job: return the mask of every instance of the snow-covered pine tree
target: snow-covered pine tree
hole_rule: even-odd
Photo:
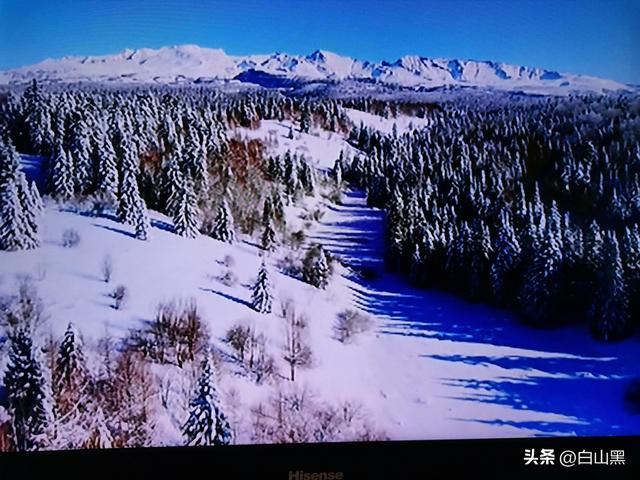
[[[23,249],[26,243],[23,231],[22,218],[23,214],[16,183],[12,182],[5,184],[0,192],[0,248],[3,250],[14,251]]]
[[[82,347],[81,340],[77,331],[71,322],[69,324],[59,348],[55,366],[53,373],[53,391],[57,409],[60,414],[64,416],[74,409],[81,409],[85,407],[80,400],[88,387],[89,378]]]
[[[18,451],[29,451],[41,449],[46,443],[45,437],[49,421],[45,384],[40,365],[36,357],[31,338],[25,330],[20,329],[9,336],[10,343],[9,362],[4,375],[4,384],[7,390],[9,408],[15,439],[15,446]]]
[[[501,212],[501,223],[499,228],[494,248],[495,256],[490,271],[491,282],[493,294],[499,303],[503,303],[513,298],[514,282],[515,281],[514,274],[521,260],[521,248],[511,223],[508,212],[506,209]]]
[[[71,128],[71,138],[69,154],[73,160],[74,170],[73,177],[75,185],[75,190],[80,193],[86,192],[91,185],[91,181],[94,175],[92,171],[93,167],[91,159],[91,147],[89,135],[89,128],[85,119],[78,114]]]
[[[3,135],[0,135],[0,190],[5,185],[9,183],[15,182],[15,181],[20,170],[20,159],[18,154],[13,145],[8,138],[5,139]]]
[[[190,133],[185,143],[185,167],[198,188],[206,188],[208,176],[207,173],[207,159],[205,146],[196,133]]]
[[[21,223],[24,249],[32,249],[40,246],[40,242],[38,218],[41,212],[41,200],[39,194],[33,183],[29,186],[27,183],[26,178],[23,172],[19,172],[18,179],[18,197],[20,201],[21,211],[22,215],[20,224]]]
[[[275,220],[282,223],[285,219],[284,203],[282,198],[282,194],[280,189],[275,189],[272,195],[273,213]]]
[[[235,235],[233,219],[225,194],[219,206],[211,236],[215,239],[228,243],[233,243],[235,239]]]
[[[338,186],[342,185],[343,178],[344,162],[344,152],[345,151],[341,150],[339,157],[335,162],[331,174],[332,177]]]
[[[203,361],[195,395],[190,403],[189,416],[182,430],[187,446],[198,446],[225,445],[230,443],[232,439],[232,431],[228,421],[222,409],[213,381],[212,369],[208,354]]]
[[[270,313],[272,309],[273,297],[268,271],[264,260],[263,260],[255,283],[253,287],[252,296],[252,306],[257,312],[265,314]]]
[[[52,196],[58,200],[63,201],[69,201],[73,196],[74,187],[73,176],[73,165],[71,157],[65,151],[61,142],[58,142],[54,148],[54,155],[50,177],[50,188]]]
[[[175,234],[189,238],[196,238],[199,232],[200,223],[199,212],[197,204],[197,200],[191,182],[187,180],[180,186],[181,189],[176,200],[175,210],[173,215]]]
[[[530,322],[538,324],[548,323],[552,320],[551,315],[553,314],[557,298],[562,262],[562,256],[560,248],[553,233],[548,228],[544,233],[540,246],[534,253],[534,257],[526,272],[521,294],[519,300],[524,315]]]
[[[137,207],[142,201],[139,190],[137,176],[139,168],[137,156],[133,148],[133,145],[125,136],[121,145],[123,155],[120,166],[120,184],[118,213],[122,222],[132,225],[135,224]]]
[[[629,302],[630,313],[632,318],[640,318],[636,315],[640,315],[640,231],[637,224],[632,228],[626,228],[623,240],[623,245],[622,252],[624,252],[623,261],[625,272],[625,282],[627,286],[627,291]]]
[[[596,336],[606,341],[621,338],[626,334],[629,328],[629,311],[627,287],[625,283],[624,272],[620,255],[618,242],[614,232],[609,232],[605,235],[603,249],[603,268],[599,273],[595,294],[591,308],[589,312],[593,331]]]
[[[306,104],[302,108],[300,119],[300,131],[303,133],[309,133],[311,125],[311,113],[309,108]]]
[[[107,419],[101,406],[99,405],[93,405],[93,410],[88,420],[86,428],[87,434],[83,446],[85,448],[100,449],[104,449],[113,447],[114,439],[112,434],[109,428]]]
[[[136,238],[145,241],[149,239],[149,234],[151,227],[150,219],[146,205],[143,199],[141,197],[140,200],[136,206],[135,220],[134,222]]]
[[[263,249],[267,251],[271,251],[275,249],[276,245],[276,234],[274,229],[272,225],[272,220],[268,219],[265,224],[263,232],[261,236],[261,245]]]
[[[44,93],[35,79],[25,90],[23,96],[25,120],[31,145],[34,153],[44,154],[46,147],[46,132],[50,126],[50,117],[47,104]]]
[[[270,196],[267,196],[264,201],[263,207],[262,220],[263,224],[265,224],[265,225],[272,220],[274,214],[272,201]]]
[[[302,157],[300,164],[300,174],[299,176],[300,182],[303,187],[306,194],[310,196],[314,195],[316,181],[313,169],[306,160]]]
[[[317,244],[310,247],[305,256],[303,263],[303,277],[304,281],[318,288],[323,289],[327,287],[331,270],[325,250],[321,245]]]
[[[118,198],[118,174],[116,153],[111,140],[106,132],[100,133],[99,150],[97,187],[97,193],[102,196],[104,201],[108,204],[115,206]]]
[[[167,163],[164,172],[163,190],[166,204],[166,213],[172,216],[175,214],[178,208],[180,196],[182,195],[183,186],[186,180],[184,175],[180,168],[179,161],[176,153],[174,153]]]

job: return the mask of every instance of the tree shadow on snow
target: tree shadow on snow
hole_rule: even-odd
[[[160,230],[167,231],[167,232],[174,233],[174,226],[170,224],[167,222],[155,219],[151,219],[151,226]]]
[[[445,398],[507,406],[515,417],[535,414],[546,415],[547,419],[533,421],[526,418],[518,419],[503,418],[487,419],[459,418],[456,420],[496,425],[509,425],[517,428],[538,430],[544,435],[637,435],[640,430],[640,416],[629,417],[623,394],[628,382],[613,375],[586,378],[581,375],[569,378],[563,377],[557,378],[516,375],[490,380],[462,379],[442,378],[444,384],[453,387],[453,394]]]
[[[446,363],[466,366],[462,370],[468,378],[440,378],[449,397],[472,403],[485,403],[504,406],[514,410],[514,419],[507,415],[510,410],[502,410],[507,418],[462,418],[458,420],[518,427],[548,434],[619,435],[640,433],[640,415],[629,417],[629,409],[624,400],[625,389],[631,378],[640,375],[640,346],[637,337],[615,344],[597,342],[592,339],[586,327],[582,329],[572,326],[553,329],[537,329],[524,325],[515,314],[492,306],[474,303],[440,290],[413,288],[406,278],[384,271],[383,212],[362,207],[363,193],[347,193],[343,205],[331,208],[340,214],[335,222],[322,224],[329,228],[315,235],[331,252],[340,255],[349,266],[374,268],[380,275],[374,278],[354,278],[352,297],[356,306],[380,319],[378,334],[412,338],[425,338],[424,354],[417,357],[443,362],[443,372],[449,368]],[[427,351],[433,344],[426,340],[441,340],[450,342],[440,346],[437,354]],[[538,415],[515,415],[519,411],[529,411]],[[475,407],[471,406],[467,411],[472,417]],[[451,351],[442,353],[443,346]],[[473,351],[473,355],[459,353]]]
[[[205,292],[212,293],[216,295],[220,296],[226,299],[245,306],[249,308],[251,308],[251,307],[250,303],[244,300],[234,296],[225,293],[220,291],[209,288],[205,288],[201,287],[200,290]]]
[[[95,223],[91,225],[105,230],[107,230],[113,232],[132,238],[136,238],[134,233],[133,235],[133,233],[120,228],[103,225]]]

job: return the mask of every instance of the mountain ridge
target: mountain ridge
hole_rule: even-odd
[[[294,55],[283,52],[269,54],[229,55],[221,48],[206,48],[192,44],[167,46],[157,49],[144,48],[124,50],[114,54],[94,56],[66,56],[59,59],[47,59],[35,64],[0,72],[0,84],[9,85],[22,84],[35,79],[45,82],[70,83],[88,81],[99,82],[154,83],[166,84],[191,82],[199,83],[205,80],[231,81],[251,77],[245,73],[252,71],[283,79],[305,82],[361,80],[412,89],[446,86],[461,86],[484,87],[508,91],[519,90],[535,93],[552,93],[634,91],[633,87],[616,81],[585,75],[577,75],[536,67],[521,66],[500,62],[426,57],[418,55],[405,55],[393,61],[370,62],[339,55],[327,50],[318,49],[307,55]]]

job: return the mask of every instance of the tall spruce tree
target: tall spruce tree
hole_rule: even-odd
[[[137,178],[138,170],[138,159],[131,140],[124,140],[121,146],[122,150],[122,158],[120,166],[120,180],[119,203],[118,213],[122,222],[132,225],[135,225],[137,208],[141,201]]]
[[[496,239],[496,243],[494,248],[495,256],[491,268],[490,274],[493,294],[499,303],[505,303],[514,297],[515,285],[513,284],[517,281],[516,273],[521,260],[521,249],[508,215],[507,210],[501,211],[501,222]]]
[[[269,218],[265,224],[263,232],[261,236],[261,245],[263,249],[267,251],[273,251],[276,247],[276,234],[271,221]]]
[[[73,166],[72,159],[65,151],[61,141],[55,146],[50,177],[50,188],[52,196],[58,200],[67,201],[73,197],[74,186],[73,179]]]
[[[151,224],[147,208],[144,201],[141,197],[136,207],[135,218],[134,225],[136,238],[145,241],[149,239],[149,233],[151,228]]]
[[[196,238],[199,232],[200,222],[197,200],[191,182],[185,181],[182,186],[176,201],[175,211],[173,216],[175,233],[188,238]]]
[[[544,234],[540,248],[534,252],[534,257],[525,274],[520,300],[522,311],[529,322],[536,324],[548,324],[554,320],[553,315],[555,310],[559,287],[562,261],[562,254],[554,233],[547,229]]]
[[[629,322],[629,311],[627,287],[625,283],[624,273],[617,238],[613,232],[609,232],[605,237],[603,249],[603,269],[599,272],[595,295],[590,311],[590,316],[593,330],[596,336],[605,340],[619,339],[625,335],[630,327]]]
[[[15,439],[15,446],[18,451],[27,451],[38,450],[46,444],[46,436],[49,420],[45,384],[40,365],[36,357],[31,338],[25,330],[20,329],[9,336],[10,344],[9,361],[4,378],[4,384],[7,390],[8,402]]]
[[[211,236],[215,239],[228,243],[233,243],[235,239],[235,235],[233,219],[227,200],[225,195],[219,205]]]
[[[97,193],[103,197],[104,201],[115,207],[118,197],[118,173],[116,153],[110,138],[104,131],[100,136],[98,166]]]
[[[81,342],[79,335],[73,324],[69,323],[62,341],[59,348],[55,366],[53,373],[53,390],[57,408],[61,415],[65,415],[75,409],[83,409],[84,406],[81,401],[88,388],[89,378]]]
[[[328,285],[330,275],[331,271],[328,259],[324,249],[320,244],[315,244],[308,249],[303,262],[303,277],[304,281],[320,289],[325,289]]]
[[[203,361],[195,395],[190,403],[189,416],[182,430],[187,446],[200,446],[223,445],[229,444],[232,439],[232,431],[228,421],[222,409],[213,381],[213,374],[208,354]]]
[[[0,192],[0,246],[2,250],[14,251],[23,249],[25,245],[25,238],[23,233],[22,214],[22,209],[18,193],[17,185],[13,182],[5,184]]]
[[[265,314],[270,313],[272,310],[273,296],[272,289],[267,268],[265,262],[263,260],[255,283],[252,290],[252,306],[257,312]]]

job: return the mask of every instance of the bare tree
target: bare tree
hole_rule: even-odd
[[[111,255],[107,254],[103,258],[101,265],[101,270],[102,278],[105,283],[109,283],[112,277],[114,267],[113,262]]]
[[[323,402],[307,387],[300,388],[290,383],[288,387],[278,388],[266,402],[262,402],[251,409],[252,440],[257,443],[293,443],[370,440],[383,440],[388,439],[383,431],[376,430],[368,420],[369,416],[359,403],[347,402],[332,404]]]
[[[260,384],[275,373],[275,359],[268,353],[267,344],[267,340],[264,334],[260,333],[256,333],[254,327],[250,325],[237,324],[228,330],[224,340],[235,350],[237,359],[246,367],[249,372],[253,374],[257,383]]]
[[[281,316],[284,321],[284,332],[283,359],[289,364],[290,372],[290,380],[295,382],[295,375],[296,369],[308,367],[312,365],[312,352],[307,340],[307,329],[308,321],[307,317],[301,314],[297,314],[293,301],[289,299],[281,302]]]
[[[153,419],[154,403],[157,393],[149,366],[139,354],[130,349],[127,349],[118,356],[110,383],[106,400],[106,411],[115,428],[114,446],[121,447],[136,447],[149,446],[154,426]]]
[[[225,342],[227,343],[235,350],[237,358],[243,364],[245,360],[245,355],[248,349],[250,340],[254,334],[253,329],[250,325],[236,324],[227,331],[225,338]]]
[[[129,339],[130,343],[146,357],[163,364],[167,363],[182,366],[185,362],[194,360],[197,355],[208,345],[209,337],[195,298],[190,298],[185,300],[181,299],[159,303],[154,320],[141,330],[133,331]]]
[[[127,301],[129,295],[127,288],[123,285],[119,285],[112,291],[111,296],[113,300],[113,304],[112,307],[117,310],[121,309]]]
[[[36,336],[47,319],[44,304],[38,293],[38,291],[30,276],[26,275],[18,277],[18,290],[16,295],[3,297],[0,301],[0,325],[12,330],[19,328],[26,328],[32,335]]]
[[[372,318],[365,314],[355,310],[349,309],[341,312],[337,315],[337,319],[333,327],[335,338],[342,343],[349,343],[359,334],[366,332],[372,328],[373,324]]]

